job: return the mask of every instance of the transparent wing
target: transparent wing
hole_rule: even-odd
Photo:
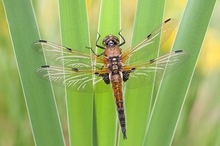
[[[98,63],[102,63],[104,62],[102,58],[101,57],[97,57],[94,55],[87,54],[67,47],[63,46],[50,42],[44,40],[40,40],[32,44],[35,51],[36,51],[39,53],[44,54],[46,58],[57,63],[62,64],[66,67],[70,67],[71,68],[75,67],[80,68],[91,67],[92,63],[93,63],[96,61]]]
[[[177,20],[176,19],[172,19],[170,18],[163,22],[162,25],[161,25],[150,34],[142,41],[134,47],[127,50],[122,54],[121,59],[122,57],[122,62],[125,63],[128,59],[129,58],[134,62],[138,60],[146,59],[147,55],[150,55],[157,51],[158,50],[154,47],[152,47],[152,43],[153,44],[160,41],[161,45],[162,46],[166,41],[172,33],[174,30],[177,24]],[[161,39],[160,37],[161,35]]]
[[[181,50],[177,50],[177,51],[172,52],[161,56],[151,60],[143,63],[126,66],[123,68],[125,71],[132,70],[132,71],[127,82],[131,82],[129,85],[128,83],[126,87],[130,88],[134,88],[142,86],[152,82],[156,73],[157,80],[160,81],[161,77],[162,77],[166,67],[168,67],[166,71],[169,74],[182,64],[185,62],[188,57],[188,55],[185,51]]]
[[[68,68],[56,66],[52,66],[46,65],[40,67],[36,70],[36,74],[41,77],[48,80],[57,85],[64,86],[71,89],[75,91],[82,92],[89,92],[96,91],[93,89],[93,85],[103,83],[102,78],[94,75],[96,73],[102,74],[107,72],[107,69],[98,70],[92,70],[89,68]],[[107,87],[109,85],[105,85],[104,84],[102,86],[103,88],[96,92],[104,92],[107,88],[105,90],[105,86]]]

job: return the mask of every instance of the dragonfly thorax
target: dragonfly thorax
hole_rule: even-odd
[[[108,60],[108,64],[109,62],[108,66],[109,72],[113,73],[114,74],[119,74],[120,70],[121,72],[122,67],[119,56],[114,56],[116,57],[109,57]]]

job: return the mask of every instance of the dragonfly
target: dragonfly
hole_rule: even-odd
[[[123,91],[123,83],[127,82],[131,82],[131,87],[138,87],[147,83],[148,80],[153,79],[155,74],[162,74],[167,66],[178,66],[183,60],[186,53],[182,50],[177,50],[161,56],[149,59],[147,59],[146,53],[152,53],[158,50],[150,46],[159,40],[162,44],[167,40],[174,30],[176,25],[176,20],[170,18],[165,21],[159,26],[142,41],[136,45],[124,51],[120,48],[125,44],[125,40],[120,31],[118,34],[121,38],[121,42],[117,36],[111,34],[106,36],[102,41],[102,45],[98,44],[100,37],[101,37],[99,33],[96,42],[96,47],[103,50],[102,54],[97,54],[92,48],[88,47],[91,51],[90,54],[44,40],[39,40],[33,43],[34,50],[42,54],[47,58],[61,65],[60,66],[44,65],[39,67],[36,71],[37,75],[54,83],[60,85],[70,88],[74,91],[85,92],[101,92],[106,90],[110,86],[111,86],[116,105],[116,108],[121,129],[124,139],[127,139],[126,128],[126,124]],[[95,88],[101,83],[101,88]]]

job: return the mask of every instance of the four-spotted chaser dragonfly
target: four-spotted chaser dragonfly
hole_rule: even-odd
[[[94,84],[104,83],[107,85],[111,85],[118,113],[118,117],[123,135],[123,138],[126,139],[126,125],[124,108],[123,97],[123,82],[131,82],[132,86],[144,84],[145,79],[153,78],[155,73],[159,74],[163,72],[166,66],[178,65],[185,53],[183,50],[178,50],[146,61],[146,53],[152,53],[156,49],[149,46],[157,41],[165,41],[175,28],[175,20],[171,19],[167,19],[163,24],[156,29],[137,45],[124,51],[120,47],[125,44],[125,40],[119,31],[118,35],[122,38],[122,42],[120,42],[118,37],[113,35],[109,35],[104,38],[102,42],[103,46],[98,45],[100,35],[99,35],[95,45],[104,51],[100,54],[96,54],[94,50],[91,47],[91,54],[87,54],[79,51],[50,42],[44,40],[40,40],[34,43],[33,47],[36,51],[45,55],[45,57],[57,63],[61,63],[61,66],[55,66],[45,65],[38,68],[36,72],[40,76],[53,82],[70,88],[76,91],[87,91],[91,92],[96,90]],[[160,35],[165,35],[165,39],[160,40]],[[101,86],[101,90],[105,90],[105,86]]]

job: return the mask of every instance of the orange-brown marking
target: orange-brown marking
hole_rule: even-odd
[[[123,134],[123,138],[125,139],[127,138],[126,133],[126,125],[125,116],[123,103],[123,99],[122,84],[122,78],[120,74],[115,74],[110,76],[111,80],[112,86],[113,91],[116,102],[118,114],[118,116],[120,123]]]

